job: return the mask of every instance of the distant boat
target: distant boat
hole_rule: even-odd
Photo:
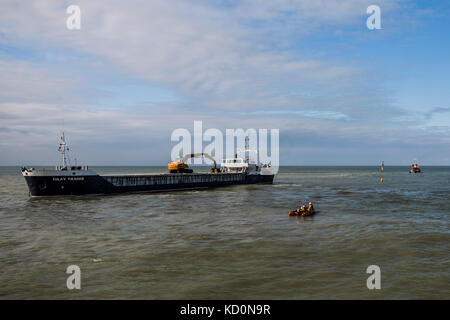
[[[421,171],[421,169],[420,169],[418,164],[417,161],[414,161],[412,165],[411,166],[409,173],[420,173]]]

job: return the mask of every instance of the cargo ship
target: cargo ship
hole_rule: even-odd
[[[236,153],[234,158],[224,159],[218,168],[214,159],[205,153],[187,155],[182,159],[168,164],[168,172],[162,173],[125,174],[116,175],[112,174],[104,175],[98,174],[87,166],[69,166],[66,155],[67,146],[63,132],[59,147],[62,157],[62,164],[52,169],[39,169],[22,167],[22,173],[28,186],[30,197],[65,196],[96,195],[155,192],[182,190],[191,190],[243,184],[272,184],[274,177],[270,164],[262,164],[252,163],[248,158],[238,158]],[[208,173],[196,173],[187,165],[186,160],[195,157],[206,157],[214,161],[214,167],[210,169]]]

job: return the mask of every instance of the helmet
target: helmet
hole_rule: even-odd
[[[312,204],[310,201],[309,204]]]

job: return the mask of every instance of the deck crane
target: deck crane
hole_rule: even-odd
[[[214,168],[211,168],[209,172],[214,173],[220,172],[220,171],[217,167],[216,161],[209,154],[205,153],[197,153],[195,154],[189,154],[185,155],[182,159],[172,162],[168,164],[169,173],[191,173],[193,172],[192,168],[191,170],[186,162],[186,161],[191,158],[205,157],[211,160],[214,164]]]

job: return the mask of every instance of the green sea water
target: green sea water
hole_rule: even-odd
[[[450,299],[450,167],[424,167],[421,174],[408,174],[409,167],[386,167],[383,174],[378,167],[281,167],[272,185],[253,185],[233,186],[208,190],[107,196],[42,199],[31,199],[19,167],[0,167],[0,299],[279,299]],[[162,172],[164,167],[93,167],[98,173]],[[312,201],[319,213],[312,217],[289,217],[287,213],[301,201]],[[369,290],[366,285],[368,265],[378,265],[381,271],[381,290]],[[81,271],[81,290],[68,290],[66,268],[70,265],[78,265]]]

